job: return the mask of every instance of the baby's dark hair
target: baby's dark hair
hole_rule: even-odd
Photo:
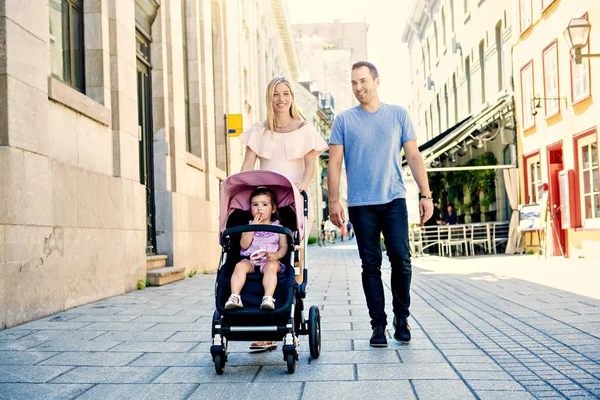
[[[266,187],[262,186],[257,188],[251,193],[250,198],[250,204],[252,203],[252,199],[257,196],[262,195],[267,195],[270,197],[272,206],[275,210],[271,215],[270,219],[271,221],[272,222],[278,219],[279,219],[279,217],[276,209],[277,203],[276,195],[275,195],[274,191]]]

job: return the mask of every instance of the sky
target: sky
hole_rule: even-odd
[[[408,106],[410,102],[410,69],[407,46],[400,40],[406,19],[409,0],[286,0],[291,24],[304,23],[327,23],[339,19],[343,22],[359,22],[366,21],[369,25],[367,36],[367,50],[369,61],[377,66],[380,76],[380,85],[379,94],[382,101],[388,103]],[[351,90],[349,82],[347,90]]]

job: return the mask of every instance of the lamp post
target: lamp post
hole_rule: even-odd
[[[591,25],[586,18],[572,18],[570,21],[568,26],[563,33],[566,41],[572,53],[571,57],[574,59],[576,64],[582,64],[582,57],[600,57],[600,54],[582,54],[582,48],[587,46],[591,29]]]

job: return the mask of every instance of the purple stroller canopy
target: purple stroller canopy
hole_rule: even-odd
[[[277,198],[277,208],[289,206],[294,210],[296,217],[300,240],[303,240],[304,228],[303,230],[304,220],[302,214],[303,202],[303,198],[293,183],[283,175],[271,171],[263,170],[253,170],[238,173],[230,176],[223,181],[220,190],[220,202],[219,229],[220,235],[225,230],[228,218],[234,210],[238,209],[245,210],[250,210],[250,195],[258,186],[264,186],[274,191]]]

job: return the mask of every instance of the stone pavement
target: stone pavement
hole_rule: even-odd
[[[367,344],[371,333],[360,278],[360,263],[356,249],[351,242],[326,248],[310,247],[310,276],[307,306],[318,305],[322,311],[323,340],[321,358],[310,360],[306,336],[302,338],[300,357],[295,374],[289,376],[280,349],[270,353],[248,354],[247,343],[230,343],[230,354],[224,375],[217,377],[209,352],[215,275],[202,275],[164,287],[149,288],[83,306],[43,319],[0,332],[0,398],[17,399],[256,399],[465,399],[600,398],[600,303],[599,299],[561,290],[559,283],[551,287],[520,278],[515,274],[493,274],[493,265],[518,265],[525,271],[538,261],[535,257],[507,257],[446,260],[434,257],[415,260],[412,294],[412,343],[403,346],[395,343],[388,329],[390,346],[384,349],[372,349]],[[588,268],[585,283],[593,279],[597,287],[600,273]],[[564,273],[572,272],[571,261],[561,260]],[[389,267],[384,272],[389,309]]]

